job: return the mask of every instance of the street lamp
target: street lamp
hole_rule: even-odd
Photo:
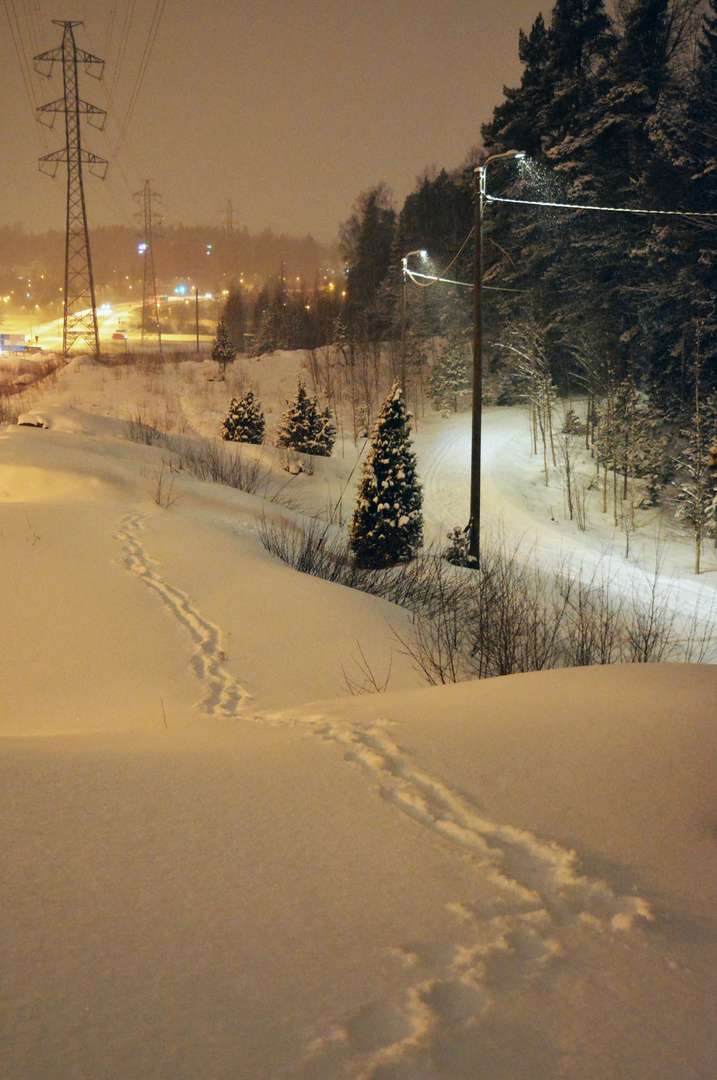
[[[475,245],[474,266],[474,324],[471,471],[470,514],[468,529],[469,547],[469,557],[473,565],[478,565],[480,552],[481,441],[482,421],[483,330],[482,292],[483,288],[483,209],[486,192],[486,172],[488,164],[502,158],[522,159],[526,156],[523,151],[510,150],[490,157],[474,170],[474,191],[475,213],[474,240]]]
[[[401,387],[405,398],[406,390],[406,296],[408,269],[407,260],[413,255],[419,256],[424,260],[427,256],[426,250],[420,249],[416,249],[406,254],[402,259],[401,320]]]

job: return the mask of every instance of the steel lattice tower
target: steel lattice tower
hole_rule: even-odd
[[[91,172],[104,177],[107,167],[107,160],[81,149],[80,116],[86,114],[91,125],[103,129],[106,116],[105,111],[80,99],[78,92],[78,64],[84,64],[86,73],[98,79],[103,76],[104,61],[76,47],[73,29],[82,22],[53,20],[54,24],[63,27],[62,46],[34,57],[35,70],[49,78],[54,64],[62,63],[64,92],[62,98],[40,107],[37,112],[40,121],[52,128],[57,112],[65,115],[65,148],[40,158],[40,169],[54,176],[59,163],[67,162],[67,198],[63,346],[63,354],[67,355],[77,342],[85,342],[96,356],[100,353],[99,339],[82,169],[82,164],[88,164]]]
[[[151,190],[151,183],[149,179],[145,181],[143,190],[135,193],[133,198],[141,200],[143,209],[134,216],[144,225],[144,272],[141,339],[143,343],[146,335],[150,337],[157,336],[159,353],[162,353],[162,345],[153,251],[154,251],[153,236],[155,222],[161,221],[161,215],[152,211],[152,198],[161,199],[161,195]],[[150,326],[157,329],[149,330]]]

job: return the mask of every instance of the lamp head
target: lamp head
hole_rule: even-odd
[[[501,159],[513,159],[522,160],[527,156],[525,151],[512,149],[507,151],[495,154],[490,156],[480,165],[474,170],[477,173],[483,173],[489,163]]]

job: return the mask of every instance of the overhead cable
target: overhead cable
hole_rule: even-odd
[[[151,56],[159,28],[166,0],[157,0],[153,14],[152,21],[141,61],[140,66],[126,114],[123,122],[118,140],[114,148],[114,153],[117,154],[123,142],[133,115]]]
[[[451,268],[455,263],[462,253],[466,246],[473,236],[475,230],[473,226],[456,254],[449,263],[439,275],[433,275],[421,274],[410,270],[405,263],[406,272],[413,282],[419,287],[426,288],[440,281],[446,281],[450,280],[443,277]],[[415,280],[417,277],[428,278],[427,282],[423,282]],[[466,285],[466,283],[454,281],[453,284]]]
[[[492,202],[565,209],[643,215],[672,216],[695,218],[717,218],[717,212],[707,212],[671,210],[644,209],[620,207],[610,207],[569,203],[549,202],[499,197],[487,194],[485,197],[487,201]]]

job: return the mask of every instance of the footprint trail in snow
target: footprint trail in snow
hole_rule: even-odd
[[[234,717],[251,696],[222,665],[226,658],[222,629],[208,621],[191,602],[188,596],[163,580],[156,569],[157,565],[146,552],[140,541],[142,519],[132,515],[123,524],[116,536],[122,546],[122,560],[125,566],[136,575],[159,596],[171,613],[188,632],[195,647],[191,662],[195,675],[206,688],[206,695],[199,705],[208,715]]]
[[[372,1001],[313,1042],[307,1050],[306,1077],[312,1080],[434,1080],[479,1075],[490,1057],[502,1076],[514,1068],[495,1024],[502,999],[539,978],[582,934],[637,931],[653,919],[649,904],[638,896],[617,894],[606,882],[581,874],[575,853],[524,830],[488,820],[465,798],[428,773],[392,739],[386,724],[363,727],[325,715],[297,718],[288,713],[264,714],[242,710],[250,696],[222,665],[225,658],[222,630],[204,617],[186,594],[164,581],[140,540],[142,518],[131,516],[117,533],[124,565],[150,587],[189,634],[195,649],[190,664],[207,693],[199,706],[210,715],[303,727],[343,750],[344,758],[362,768],[376,785],[378,794],[395,808],[472,860],[476,869],[476,898],[447,904],[451,922],[446,940],[398,944],[393,950],[408,976],[401,1001]],[[448,1041],[457,1055],[462,1063],[455,1072],[445,1055]]]
[[[469,801],[429,775],[393,739],[381,723],[368,728],[353,726],[323,716],[309,721],[318,735],[343,747],[346,758],[357,763],[375,779],[380,795],[407,816],[471,857],[480,880],[480,900],[449,904],[448,909],[456,920],[451,938],[440,942],[412,942],[393,949],[395,954],[418,980],[409,983],[402,1003],[373,1002],[314,1042],[308,1053],[306,1075],[313,1080],[327,1080],[342,1076],[381,1080],[430,1080],[479,1075],[470,1070],[485,1065],[486,1043],[502,1044],[495,1023],[500,999],[541,977],[556,958],[565,958],[571,944],[583,934],[637,931],[653,919],[649,903],[637,896],[617,894],[607,883],[581,874],[575,853],[520,829],[484,818]],[[454,1074],[446,1059],[438,1072],[433,1070],[447,1043],[464,1048],[456,1057],[464,1062]],[[497,1075],[508,1075],[514,1064],[506,1057],[499,1059]],[[504,1046],[495,1053],[508,1054]]]

